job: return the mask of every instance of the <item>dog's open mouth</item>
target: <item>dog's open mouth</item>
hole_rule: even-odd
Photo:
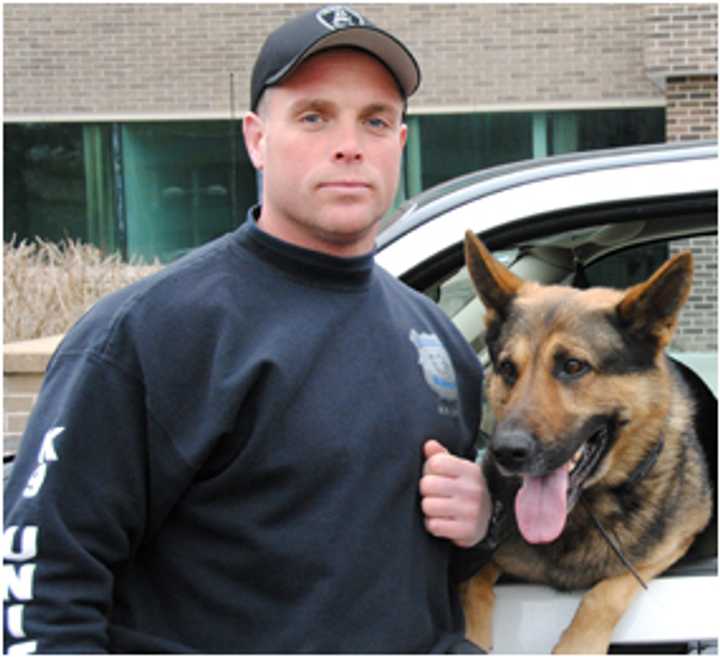
[[[558,468],[543,476],[522,475],[522,486],[515,497],[515,513],[518,527],[524,539],[530,543],[548,543],[556,540],[563,531],[568,514],[577,501],[583,484],[597,469],[610,447],[611,428],[609,424],[605,424],[595,432],[574,453],[571,458]]]

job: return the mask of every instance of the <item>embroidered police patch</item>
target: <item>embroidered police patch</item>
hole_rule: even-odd
[[[348,7],[340,6],[328,6],[317,12],[316,17],[321,24],[329,30],[333,30],[342,29],[364,25],[365,21],[358,13]]]
[[[433,333],[420,333],[412,329],[409,336],[411,341],[417,349],[419,358],[418,363],[422,368],[425,380],[428,385],[439,399],[438,411],[444,415],[458,415],[458,392],[456,378],[449,354],[438,337]]]

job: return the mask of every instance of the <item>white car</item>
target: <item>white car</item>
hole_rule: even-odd
[[[467,175],[422,193],[399,208],[378,237],[377,261],[392,273],[432,298],[446,311],[478,353],[485,366],[483,307],[476,298],[462,260],[464,231],[471,228],[499,258],[521,277],[546,282],[624,287],[648,277],[674,248],[687,248],[687,240],[717,234],[718,161],[716,144],[696,143],[681,145],[666,145],[586,153],[515,164]],[[717,516],[685,558],[638,595],[614,632],[611,653],[717,653],[720,623],[718,611]],[[546,587],[506,579],[498,582],[494,627],[494,653],[549,653],[571,619],[584,592],[561,593]],[[690,367],[707,402],[702,421],[706,429],[704,439],[714,481],[717,485],[717,345],[690,352],[682,350],[681,340],[670,354]],[[717,274],[716,246],[710,254],[712,278]],[[493,420],[486,415],[488,432]]]

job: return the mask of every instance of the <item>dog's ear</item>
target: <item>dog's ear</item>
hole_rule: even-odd
[[[646,281],[628,289],[616,309],[623,328],[639,337],[656,337],[659,347],[666,347],[669,343],[676,325],[679,312],[689,295],[692,283],[693,269],[693,261],[691,253],[686,251],[676,255],[665,263]]]
[[[502,317],[506,317],[509,305],[524,281],[511,272],[493,257],[485,246],[472,231],[468,230],[465,236],[465,260],[472,280],[481,300],[488,310],[492,309]]]

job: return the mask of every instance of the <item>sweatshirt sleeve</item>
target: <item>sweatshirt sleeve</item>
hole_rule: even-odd
[[[480,437],[483,414],[484,378],[482,368],[476,355],[469,345],[463,345],[466,354],[462,361],[467,366],[463,379],[466,383],[466,391],[467,397],[463,406],[466,434],[470,438],[465,447],[465,451],[458,456],[480,463],[479,447],[483,444]],[[453,551],[450,569],[450,576],[453,582],[460,583],[472,577],[491,559],[494,551],[485,537],[475,546],[468,548],[453,547]],[[487,494],[491,495],[488,488]]]
[[[6,652],[73,653],[108,652],[107,617],[112,604],[113,570],[128,560],[164,509],[172,504],[171,498],[189,471],[175,453],[165,433],[145,410],[143,385],[99,354],[92,352],[61,356],[53,360],[23,438],[6,490],[4,508],[4,643]],[[156,511],[154,517],[147,517],[153,495]]]

